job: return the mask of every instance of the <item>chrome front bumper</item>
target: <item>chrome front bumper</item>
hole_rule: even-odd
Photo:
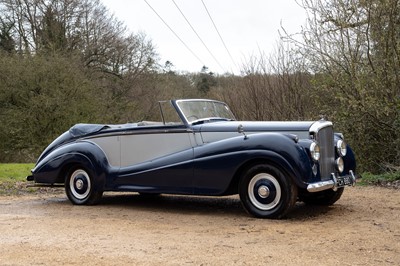
[[[349,174],[350,175],[344,176],[336,177],[334,173],[331,174],[332,178],[332,180],[318,182],[309,184],[307,187],[307,191],[310,192],[317,192],[329,189],[336,189],[340,187],[349,186],[354,186],[356,182],[356,178],[353,171],[351,170],[350,169]]]

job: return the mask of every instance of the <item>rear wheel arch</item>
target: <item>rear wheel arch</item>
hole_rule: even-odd
[[[66,180],[66,175],[70,169],[75,167],[81,165],[87,169],[89,169],[93,172],[96,168],[91,159],[87,156],[78,152],[73,152],[75,153],[69,153],[62,159],[64,160],[63,164],[60,168],[60,172],[59,170],[57,181],[58,179],[59,183],[64,183]]]
[[[61,169],[59,173],[58,178],[59,183],[65,183],[67,178],[67,175],[71,168],[72,169],[76,164],[77,166],[77,163],[71,162],[64,164]]]
[[[55,172],[56,178],[56,183],[64,183],[66,173],[69,169],[75,165],[82,165],[88,169],[92,170],[96,177],[97,178],[101,179],[104,184],[104,177],[108,170],[108,161],[106,156],[103,151],[96,145],[90,142],[80,141],[75,143],[69,144],[64,147],[61,147],[50,156],[44,163],[45,165],[50,166],[50,171]]]
[[[105,182],[105,176],[108,170],[107,165],[107,159],[102,151],[97,150],[92,148],[98,146],[88,146],[86,150],[82,150],[83,148],[67,153],[63,158],[63,164],[60,168],[61,170],[58,174],[58,179],[62,183],[65,181],[66,173],[70,168],[77,165],[81,165],[92,172],[98,183],[104,186]]]

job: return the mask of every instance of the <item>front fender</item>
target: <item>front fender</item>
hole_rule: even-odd
[[[64,183],[67,172],[71,167],[78,166],[85,168],[94,177],[96,186],[100,186],[104,187],[105,182],[105,178],[109,170],[108,162],[106,157],[102,150],[96,145],[90,142],[82,141],[67,144],[59,147],[54,150],[41,159],[36,165],[32,172],[35,183],[46,184],[52,185],[58,183]]]
[[[310,160],[305,149],[292,138],[282,134],[276,133],[258,133],[250,135],[246,138],[241,136],[223,140],[211,143],[195,148],[194,153],[194,186],[198,189],[198,193],[219,194],[224,193],[232,183],[236,181],[241,171],[250,165],[261,161],[268,162],[277,166],[289,176],[298,187],[307,187],[307,182],[312,175]]]

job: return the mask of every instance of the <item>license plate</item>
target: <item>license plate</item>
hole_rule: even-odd
[[[353,180],[351,176],[338,176],[340,177],[336,177],[337,185],[337,187],[341,187],[354,185],[353,184]]]

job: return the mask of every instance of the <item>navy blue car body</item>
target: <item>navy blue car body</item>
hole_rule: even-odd
[[[334,134],[332,123],[324,120],[309,122],[262,122],[236,121],[226,104],[217,100],[176,100],[160,103],[162,122],[143,121],[136,123],[120,125],[79,124],[74,126],[51,143],[40,156],[28,180],[33,181],[39,186],[65,186],[67,197],[75,204],[96,204],[100,199],[104,191],[127,191],[158,194],[162,193],[217,196],[239,194],[243,205],[248,212],[256,217],[271,218],[282,218],[293,206],[297,200],[312,204],[332,204],[338,200],[343,192],[344,187],[355,183],[355,157],[351,149],[344,141],[342,134]]]

